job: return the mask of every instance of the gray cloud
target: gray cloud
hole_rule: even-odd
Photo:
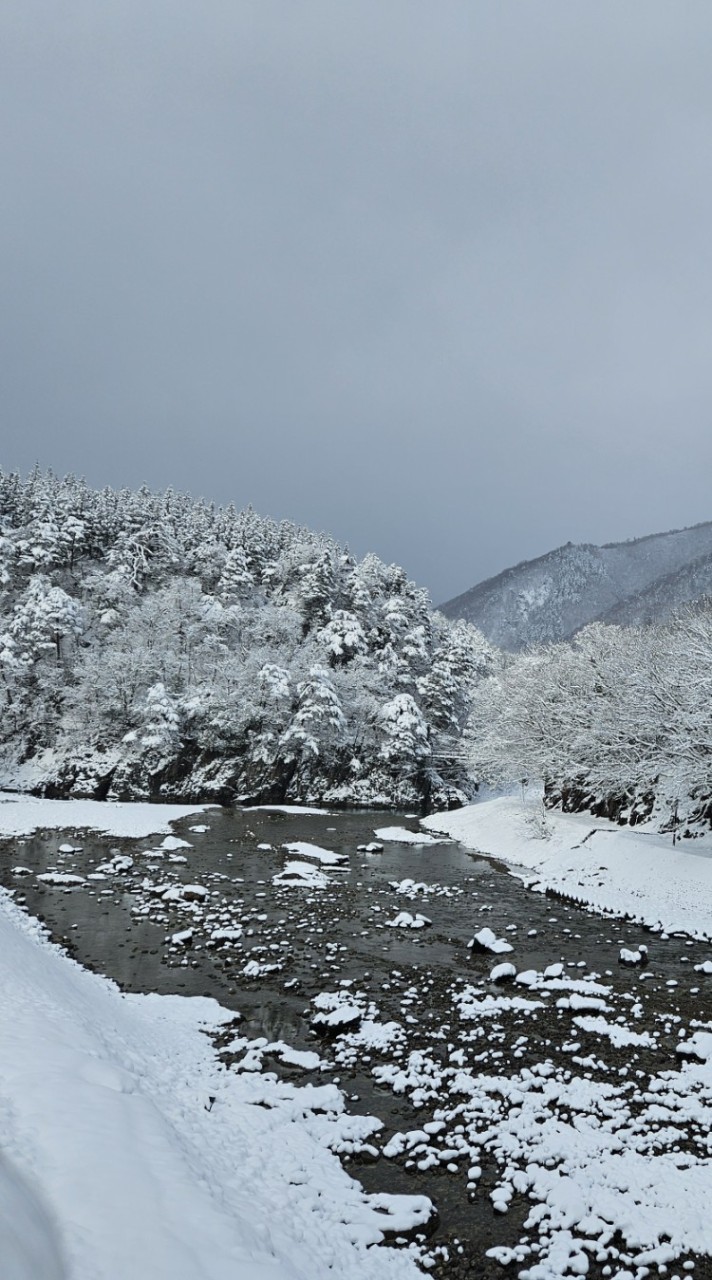
[[[709,229],[712,224],[712,11],[706,1],[674,6],[654,0],[549,0],[545,6],[447,0],[435,6],[411,0],[345,6],[322,0],[287,6],[267,0],[134,0],[98,6],[94,0],[7,0],[0,18],[0,266],[3,288],[0,463],[25,470],[36,460],[97,483],[169,485],[328,529],[354,548],[400,561],[441,600],[509,564],[569,539],[608,540],[711,518],[712,284]]]

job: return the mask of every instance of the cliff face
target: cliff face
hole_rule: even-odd
[[[439,607],[450,619],[463,619],[475,625],[489,640],[502,648],[515,651],[531,645],[566,640],[594,620],[631,626],[665,619],[682,606],[712,594],[712,521],[684,529],[602,546],[570,543],[536,559],[523,562],[487,580]]]

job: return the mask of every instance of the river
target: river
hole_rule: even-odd
[[[428,1194],[439,1212],[423,1244],[431,1275],[499,1277],[508,1255],[487,1256],[488,1249],[508,1250],[520,1265],[547,1254],[554,1227],[528,1224],[534,1190],[517,1184],[516,1171],[529,1167],[516,1149],[517,1135],[550,1122],[572,1128],[583,1083],[595,1090],[588,1120],[604,1095],[619,1100],[637,1126],[651,1082],[680,1069],[680,1036],[709,1015],[709,977],[702,969],[711,948],[681,936],[666,938],[528,890],[499,863],[470,854],[450,841],[418,847],[382,839],[382,850],[364,851],[380,827],[418,829],[414,816],[350,811],[333,814],[214,809],[175,825],[176,840],[128,841],[81,831],[2,841],[0,880],[80,963],[113,979],[126,991],[212,996],[241,1018],[218,1046],[233,1069],[265,1069],[298,1081],[339,1082],[353,1113],[377,1116],[384,1128],[341,1158],[367,1189]],[[616,1233],[609,1244],[588,1255],[588,1274],[606,1276],[627,1265],[637,1274],[630,1246]],[[688,1118],[673,1132],[660,1120],[660,1152],[705,1150],[706,1134]],[[503,947],[499,955],[467,946],[481,929],[489,928]],[[525,982],[497,984],[489,978],[495,965],[511,961]],[[532,1112],[529,1082],[537,1077],[559,1083],[548,1095]],[[650,963],[629,969],[620,963],[621,948],[636,952],[644,943]],[[709,1260],[686,1255],[675,1263],[694,1262],[697,1277],[710,1277]],[[392,923],[403,914],[427,918],[421,927]],[[291,1059],[284,1045],[320,1058]],[[345,1032],[314,1021],[336,1022],[343,1010]],[[553,1164],[570,1159],[567,1137]],[[236,1033],[252,1045],[234,1046]]]

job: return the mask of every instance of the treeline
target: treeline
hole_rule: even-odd
[[[0,782],[44,794],[123,798],[289,800],[446,806],[462,800],[468,786],[460,749],[474,685],[492,667],[492,652],[479,631],[432,612],[428,596],[398,568],[370,555],[360,561],[324,534],[171,492],[92,490],[81,480],[36,470],[27,480],[0,471]]]
[[[653,816],[662,829],[687,830],[712,821],[712,605],[708,601],[665,624],[634,629],[593,623],[580,632],[572,643],[554,645],[502,660],[499,669],[476,689],[468,735],[473,770],[481,779],[497,784],[519,781],[544,782],[547,803],[635,824]]]

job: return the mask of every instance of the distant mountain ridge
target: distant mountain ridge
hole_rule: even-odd
[[[522,562],[481,583],[440,606],[440,611],[451,619],[463,619],[477,626],[492,643],[513,652],[531,645],[567,640],[591,622],[598,621],[634,626],[665,619],[681,607],[712,594],[712,521],[686,528],[601,546],[569,543],[535,559]]]

